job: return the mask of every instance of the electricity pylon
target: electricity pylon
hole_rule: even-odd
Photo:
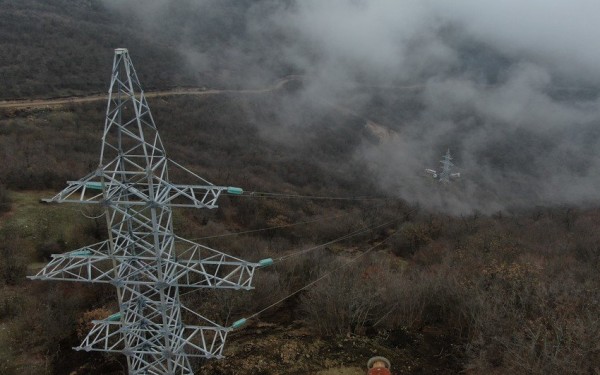
[[[453,174],[452,175],[451,170],[455,165],[450,161],[454,158],[451,157],[449,149],[448,149],[446,154],[445,154],[440,162],[442,166],[442,169],[439,174],[439,178],[440,182],[450,182],[450,177],[454,175],[459,178],[460,174]]]
[[[448,149],[446,154],[442,158],[440,161],[442,168],[440,172],[436,172],[435,170],[429,169],[425,169],[425,172],[432,175],[432,177],[437,179],[443,183],[449,183],[451,180],[451,178],[459,178],[461,173],[452,173],[452,167],[456,166],[450,161],[454,158],[451,157],[449,149]]]
[[[100,320],[93,321],[93,327],[81,344],[74,350],[117,352],[126,355],[130,374],[193,374],[189,357],[221,358],[227,334],[231,329],[213,322],[182,305],[180,299],[179,288],[217,288],[250,289],[255,269],[271,263],[270,259],[251,263],[179,237],[173,231],[172,207],[214,208],[221,193],[240,194],[242,189],[214,185],[167,158],[145,97],[127,50],[120,48],[115,51],[99,165],[96,170],[79,180],[69,182],[67,187],[47,202],[94,204],[103,207],[108,227],[108,240],[66,253],[53,255],[51,261],[32,280],[59,280],[113,284],[117,290],[119,312]],[[174,168],[190,174],[198,184],[178,185],[170,182],[168,172]],[[196,324],[184,325],[183,318]]]

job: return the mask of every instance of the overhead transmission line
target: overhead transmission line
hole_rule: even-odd
[[[275,306],[294,296],[302,291],[307,289],[336,272],[352,264],[386,242],[398,233],[396,231],[377,244],[372,246],[365,251],[352,258],[347,262],[327,272],[321,276],[286,296],[271,304],[246,318],[240,319],[232,324],[231,329],[239,328],[244,325],[247,321],[256,317]],[[396,198],[384,197],[355,196],[351,197],[327,196],[316,196],[296,194],[276,193],[253,191],[236,194],[225,193],[226,195],[250,198],[270,198],[324,200],[353,201],[386,201],[393,200]],[[281,256],[272,260],[272,264],[279,263],[289,258],[303,254],[358,236],[389,225],[400,220],[397,218],[387,222],[363,227],[324,243],[317,245]],[[201,237],[193,239],[194,241],[198,240],[240,235],[312,223],[336,218],[344,216],[346,214],[337,214],[312,220],[308,220],[300,222],[262,228],[252,230]],[[88,216],[82,210],[78,210],[82,215],[91,219],[95,219],[104,215],[103,213],[96,217]],[[180,293],[180,297],[196,291],[195,289],[184,293]],[[175,163],[178,166],[187,170],[179,164]]]
[[[283,228],[295,226],[333,219],[341,217],[346,214],[338,214],[330,216],[323,217],[316,219],[287,224],[282,224],[282,225],[266,227],[252,230],[248,230],[244,231],[227,233],[223,234],[200,237],[191,240],[196,241],[206,239],[218,238],[231,236],[248,234],[253,233]]]
[[[291,227],[301,225],[308,224],[339,218],[348,214],[346,213],[337,214],[298,222],[271,226],[249,230],[234,232],[206,236],[198,237],[191,240],[196,241],[207,239],[219,238],[232,236],[249,234],[253,233]]]
[[[272,198],[295,199],[309,199],[334,200],[357,201],[380,200],[394,200],[398,198],[390,197],[381,197],[359,196],[346,197],[332,196],[316,196],[296,194],[279,193],[275,193],[254,191],[250,191],[239,194],[226,194],[226,195],[239,197],[260,198]]]
[[[235,329],[239,328],[246,324],[249,320],[253,319],[270,309],[285,301],[299,293],[307,289],[336,272],[350,265],[387,242],[399,232],[395,231],[380,242],[372,246],[363,252],[350,259],[349,261],[327,272],[316,279],[301,287],[286,296],[267,306],[255,313],[245,318],[241,318],[233,323],[230,328]],[[401,219],[397,218],[381,224],[365,227],[322,244],[318,245],[276,258],[273,263],[282,261],[293,256],[309,252],[340,241],[383,227],[398,221]],[[195,290],[184,293],[182,293],[181,296],[194,292]],[[415,211],[413,208],[409,213]]]
[[[360,229],[354,231],[321,244],[287,254],[277,258],[273,259],[273,264],[281,262],[289,258],[316,250],[335,243],[340,242],[345,240],[374,230],[391,224],[399,220],[400,219],[393,219],[395,220],[388,221],[384,223],[371,226],[364,227]],[[186,295],[198,291],[196,290],[192,290],[184,293],[180,293],[180,296]]]
[[[327,242],[294,252],[284,255],[273,260],[274,263],[279,262],[298,255],[306,253],[347,239],[363,234],[388,225],[394,223],[400,219],[395,219],[384,223],[371,226],[366,226],[357,230],[334,239]]]
[[[398,232],[396,231],[388,236],[383,240],[375,245],[372,246],[363,252],[352,258],[347,262],[329,271],[307,284],[284,297],[269,305],[255,313],[245,318],[240,319],[234,322],[231,326],[232,329],[240,328],[250,320],[255,318],[268,310],[294,296],[302,291],[307,289],[338,271],[347,267],[366,255],[376,248],[381,246],[395,236]]]

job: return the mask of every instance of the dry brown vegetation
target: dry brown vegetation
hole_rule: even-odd
[[[225,361],[201,363],[201,373],[224,374],[280,373],[280,366],[287,366],[291,373],[312,373],[325,367],[359,366],[375,351],[389,356],[399,373],[468,373],[593,374],[600,372],[599,323],[600,210],[562,207],[531,209],[488,217],[479,215],[456,217],[413,210],[401,202],[286,200],[258,198],[222,198],[220,209],[211,212],[188,210],[178,212],[175,224],[179,235],[196,238],[320,219],[315,222],[237,236],[201,239],[203,243],[252,260],[278,256],[320,244],[366,226],[398,219],[393,225],[289,259],[259,273],[254,292],[200,292],[185,296],[185,303],[224,324],[257,311],[314,280],[335,270],[330,276],[269,311],[231,337]],[[106,230],[101,221],[82,218],[73,208],[37,205],[36,200],[51,193],[30,191],[34,189],[55,189],[95,167],[102,123],[102,105],[90,104],[61,110],[4,112],[0,120],[0,151],[5,162],[0,167],[1,190],[0,201],[12,209],[0,217],[0,374],[123,373],[123,357],[72,352],[89,321],[116,309],[113,289],[68,283],[30,282],[23,277],[47,261],[49,255],[101,240]],[[354,146],[362,142],[361,123],[329,112],[307,112],[306,124],[281,124],[267,106],[274,98],[262,97],[159,98],[151,103],[170,156],[217,183],[255,190],[331,196],[360,196],[377,191],[365,174],[364,164],[352,157]],[[351,265],[349,260],[390,236],[389,240]]]
[[[563,207],[531,208],[489,216],[473,215],[457,217],[411,209],[410,202],[338,201],[258,198],[222,198],[217,211],[178,210],[174,225],[180,235],[250,260],[279,256],[324,243],[362,228],[399,219],[391,225],[288,259],[258,273],[253,292],[201,291],[184,295],[184,303],[224,325],[255,312],[325,275],[322,281],[269,310],[242,329],[230,334],[225,360],[198,362],[198,373],[210,375],[355,373],[373,353],[387,356],[398,374],[600,374],[600,208]],[[51,255],[105,239],[106,227],[101,219],[84,219],[79,208],[40,205],[37,201],[64,187],[65,181],[77,178],[96,168],[105,105],[102,101],[60,108],[14,109],[0,112],[0,362],[0,375],[78,374],[126,374],[123,356],[73,352],[92,320],[105,317],[117,309],[114,288],[72,283],[31,282],[24,278],[45,264]],[[169,156],[217,184],[240,186],[247,190],[344,197],[382,194],[356,150],[363,142],[378,142],[364,127],[364,117],[395,128],[420,116],[424,103],[414,92],[373,91],[362,114],[306,103],[291,84],[274,94],[152,98],[150,104]],[[0,72],[0,99],[73,96],[106,91],[112,48],[136,45],[134,60],[146,89],[195,84],[210,87],[238,87],[249,61],[216,66],[192,73],[175,63],[183,59],[165,22],[160,38],[151,40],[136,21],[108,13],[100,1],[42,0],[0,0]],[[196,48],[216,57],[224,44],[243,43],[245,10],[255,1],[228,1],[227,26],[219,21],[194,23],[193,33],[205,36]],[[543,137],[523,141],[521,134],[494,146],[505,153],[521,146],[535,153],[547,150]],[[281,227],[241,236],[211,237],[274,226]],[[269,38],[252,47],[269,51],[274,43],[286,43]],[[289,67],[276,65],[271,73],[278,78],[290,74]],[[379,243],[378,247],[355,263],[349,261]],[[85,209],[82,213],[94,217],[98,212]],[[282,227],[302,221],[313,221],[303,225]]]

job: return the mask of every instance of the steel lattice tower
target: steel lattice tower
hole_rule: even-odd
[[[451,170],[454,165],[451,160],[453,159],[450,154],[449,148],[446,154],[444,155],[442,160],[440,162],[442,166],[442,169],[439,174],[439,181],[442,182],[446,183],[450,182],[450,178],[453,177],[452,174]]]
[[[221,192],[241,193],[241,189],[214,185],[167,158],[145,97],[127,50],[122,48],[115,51],[99,165],[95,171],[77,181],[71,181],[66,188],[47,202],[94,204],[103,206],[108,228],[108,240],[66,253],[53,255],[51,261],[32,280],[59,280],[113,284],[117,290],[119,312],[101,320],[93,321],[93,327],[77,350],[123,353],[127,358],[130,374],[193,374],[189,357],[221,358],[229,327],[220,326],[180,304],[179,288],[217,288],[250,289],[255,269],[270,263],[270,259],[251,263],[178,237],[173,230],[172,207],[215,208]],[[198,185],[179,185],[169,182],[169,170],[178,169],[192,175]],[[183,318],[195,325],[184,325]]]

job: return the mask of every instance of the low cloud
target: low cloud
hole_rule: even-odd
[[[472,0],[451,3],[439,0],[328,0],[276,1],[190,0],[178,2],[163,0],[103,0],[108,8],[137,19],[148,33],[177,44],[185,60],[185,69],[214,73],[223,86],[254,87],[267,85],[289,74],[301,74],[305,78],[300,100],[313,102],[315,106],[329,105],[334,110],[349,107],[361,116],[393,131],[396,135],[378,144],[366,142],[357,151],[357,159],[366,160],[383,188],[407,200],[429,208],[460,214],[476,210],[488,213],[511,207],[538,204],[587,204],[597,202],[600,197],[600,169],[598,120],[600,111],[597,89],[600,79],[600,50],[594,47],[600,26],[596,21],[600,3],[590,0],[563,2],[509,0],[495,3]],[[463,178],[444,187],[424,174],[424,169],[438,167],[438,161],[449,147]],[[402,108],[405,86],[420,86],[411,92],[420,105]],[[385,96],[388,104],[370,118],[375,95]],[[285,107],[280,118],[293,122],[293,107]]]

